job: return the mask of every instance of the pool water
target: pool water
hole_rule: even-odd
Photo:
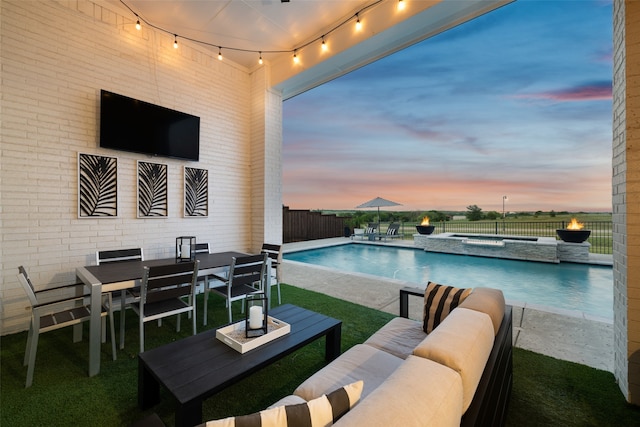
[[[283,254],[285,259],[328,267],[348,272],[363,273],[411,282],[423,288],[428,281],[460,287],[491,287],[501,289],[507,300],[580,311],[591,315],[613,319],[613,274],[612,267],[570,263],[558,264],[436,253],[416,249],[360,244],[343,245]]]

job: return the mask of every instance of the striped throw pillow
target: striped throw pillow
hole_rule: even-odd
[[[472,288],[462,289],[456,288],[451,286],[441,285],[433,282],[429,282],[425,291],[424,300],[424,311],[423,330],[428,334],[440,324],[450,312],[460,304],[471,292]]]
[[[330,426],[345,414],[359,401],[363,387],[363,381],[360,380],[302,404],[281,406],[261,411],[257,413],[206,422],[206,427],[285,427],[289,426],[298,427]]]

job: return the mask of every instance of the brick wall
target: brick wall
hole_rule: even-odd
[[[75,267],[93,262],[95,250],[143,246],[147,258],[173,256],[176,235],[195,235],[199,241],[209,241],[214,250],[252,250],[252,227],[263,227],[264,211],[251,212],[256,178],[264,182],[260,174],[252,174],[252,161],[260,162],[255,169],[264,171],[266,162],[279,168],[279,151],[270,149],[269,158],[255,156],[265,139],[251,130],[255,123],[278,119],[281,99],[271,103],[272,112],[267,117],[264,103],[257,107],[251,104],[252,97],[265,91],[265,80],[252,78],[249,70],[227,61],[220,61],[200,46],[182,40],[179,49],[173,49],[173,37],[146,27],[137,32],[133,15],[113,2],[2,0],[1,5],[1,143],[0,195],[2,242],[0,250],[1,273],[0,286],[2,335],[27,328],[28,314],[26,297],[16,278],[17,266],[24,263],[38,287],[75,281]],[[199,116],[201,120],[200,161],[196,163],[100,149],[98,145],[98,117],[100,88]],[[118,158],[118,217],[110,219],[79,219],[77,203],[77,152],[114,156]],[[152,161],[168,165],[168,217],[160,219],[136,219],[136,160]],[[185,165],[209,170],[209,218],[183,218],[183,169]],[[239,220],[249,212],[259,217],[251,223]],[[282,121],[266,124],[278,130]],[[282,225],[271,223],[278,233]]]
[[[614,371],[620,387],[626,397],[628,393],[626,374],[628,367],[626,353],[627,348],[626,333],[627,314],[626,273],[626,216],[625,195],[626,189],[625,128],[626,124],[625,107],[625,30],[624,26],[625,18],[625,11],[624,0],[616,0],[614,4],[614,30],[613,109],[613,135],[612,166],[613,252],[614,264],[613,268],[614,284],[614,340],[615,350]]]
[[[614,341],[615,349],[614,374],[621,390],[629,402],[640,405],[640,245],[636,242],[640,241],[640,189],[640,158],[638,147],[640,140],[640,125],[638,117],[640,90],[640,3],[633,1],[615,0],[614,5],[614,34],[613,125],[613,155],[612,159],[613,175],[612,199],[613,203],[614,245],[613,249],[614,267]]]

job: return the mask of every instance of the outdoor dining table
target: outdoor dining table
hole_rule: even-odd
[[[176,258],[166,258],[153,260],[117,262],[80,267],[76,269],[76,277],[90,289],[91,307],[100,307],[102,293],[128,289],[140,284],[145,266],[153,266],[177,263]],[[233,258],[248,255],[245,253],[228,251],[226,252],[196,254],[196,259],[200,261],[199,268],[199,276],[218,273],[228,270]],[[90,349],[89,358],[89,376],[97,375],[100,369],[101,319],[100,310],[91,310],[89,345]]]

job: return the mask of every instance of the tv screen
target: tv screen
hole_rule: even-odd
[[[199,150],[200,118],[195,116],[106,91],[101,89],[100,112],[100,147],[166,157],[196,161],[199,161]]]

